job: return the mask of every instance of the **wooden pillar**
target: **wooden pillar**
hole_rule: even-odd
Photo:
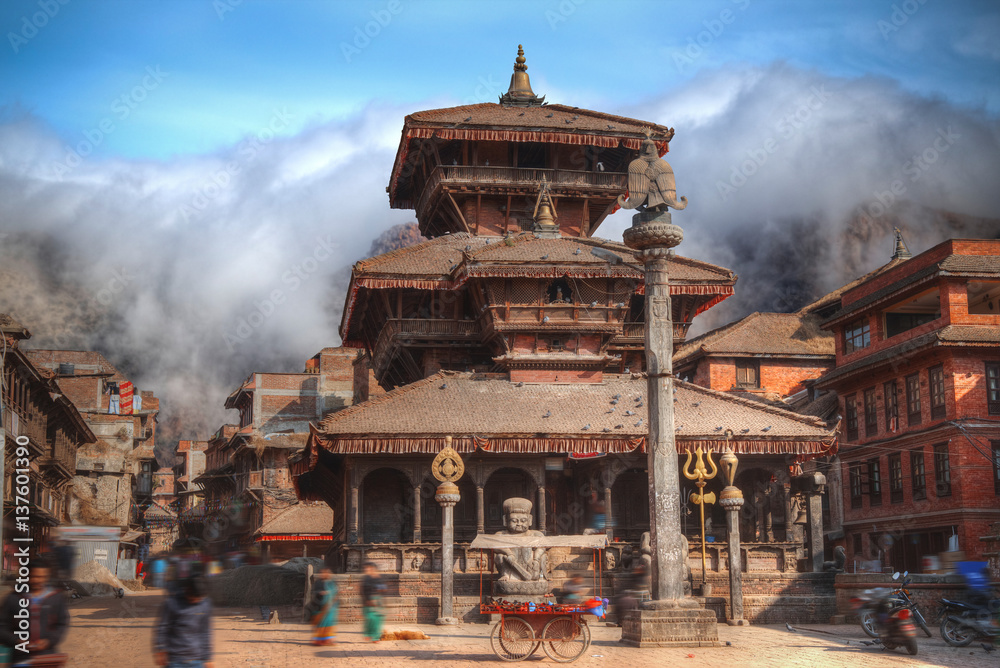
[[[612,495],[611,487],[607,486],[604,490],[604,499],[606,523],[605,528],[606,535],[609,541],[612,541],[614,537],[614,518],[612,512]]]
[[[421,511],[421,485],[415,485],[413,492],[413,537],[412,542],[417,543],[422,542]]]
[[[476,501],[477,523],[477,534],[484,534],[484,519],[485,515],[484,510],[484,490],[483,486],[477,485],[476,488]]]
[[[359,543],[359,487],[353,484],[350,489],[348,516],[348,543]]]
[[[538,490],[538,518],[539,524],[538,529],[543,535],[547,535],[546,530],[546,510],[545,489],[544,485],[539,485]]]

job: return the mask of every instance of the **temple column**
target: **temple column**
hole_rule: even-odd
[[[481,534],[484,533],[484,520],[485,516],[484,507],[484,490],[483,486],[477,485],[476,488],[476,501],[477,523],[477,534]]]
[[[784,494],[785,514],[784,528],[785,534],[785,542],[792,542],[794,539],[794,523],[795,517],[793,516],[795,512],[792,501],[791,488],[790,483],[783,485]]]
[[[608,540],[612,542],[614,535],[614,520],[612,510],[612,506],[611,487],[609,486],[604,488],[604,501],[605,507],[606,525],[605,529]]]
[[[422,513],[421,504],[421,485],[414,486],[413,495],[413,538],[412,542],[417,543],[422,542],[422,536],[421,517]]]
[[[454,576],[454,528],[453,517],[454,507],[460,499],[459,488],[454,483],[445,481],[437,488],[435,498],[442,507],[442,561],[440,617],[435,622],[440,625],[450,625],[457,624],[458,620],[453,615],[454,592],[453,588]]]
[[[546,528],[546,498],[544,485],[539,485],[538,490],[538,517],[539,525],[538,530],[542,532],[543,535],[547,535]]]
[[[348,543],[359,543],[359,489],[357,485],[352,485],[350,489],[348,513]]]

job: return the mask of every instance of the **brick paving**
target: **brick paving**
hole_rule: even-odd
[[[982,667],[997,664],[1000,653],[986,654],[977,641],[967,648],[950,648],[935,634],[934,638],[918,637],[919,654],[912,658],[902,649],[887,651],[861,645],[866,636],[854,625],[810,625],[807,632],[790,633],[782,626],[719,627],[720,641],[732,643],[722,647],[637,649],[619,645],[620,629],[599,623],[592,625],[593,641],[588,651],[574,665],[649,668],[680,664],[749,667],[816,668],[820,666],[848,666],[858,668],[921,666]],[[414,624],[388,624],[390,630],[421,630],[432,638],[428,640],[366,643],[357,623],[341,625],[338,646],[318,648],[307,644],[310,629],[298,621],[296,608],[277,608],[283,624],[273,626],[261,621],[258,609],[217,608],[213,622],[216,667],[270,668],[332,664],[369,667],[383,666],[397,668],[403,663],[446,668],[484,664],[509,665],[496,658],[489,646],[489,624],[465,624],[449,628]],[[119,600],[105,598],[74,601],[71,605],[72,627],[61,649],[70,655],[70,666],[153,667],[151,655],[152,628],[161,594],[145,592]],[[554,664],[539,650],[524,665]]]

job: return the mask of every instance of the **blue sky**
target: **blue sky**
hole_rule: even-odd
[[[217,150],[261,129],[277,108],[287,108],[296,119],[281,131],[292,135],[312,125],[357,115],[374,104],[416,109],[431,105],[492,100],[505,89],[517,43],[524,43],[535,88],[553,101],[607,110],[673,91],[708,70],[769,64],[777,61],[842,77],[882,76],[898,82],[907,90],[995,113],[1000,109],[1000,10],[996,2],[946,2],[939,0],[815,2],[743,0],[707,2],[600,2],[593,0],[534,2],[341,2],[245,0],[6,0],[0,7],[0,24],[5,38],[0,46],[0,103],[7,116],[30,113],[52,128],[63,141],[73,142],[107,118],[115,124],[94,155],[160,159]],[[141,89],[149,67],[163,73],[155,88]],[[129,102],[129,117],[120,117]]]

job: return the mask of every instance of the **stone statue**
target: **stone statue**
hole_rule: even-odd
[[[619,195],[617,202],[622,209],[637,209],[650,212],[667,211],[668,207],[681,210],[687,207],[687,197],[681,197],[679,203],[676,197],[675,177],[672,169],[668,163],[659,157],[657,147],[647,132],[647,137],[643,141],[639,157],[630,163],[628,169],[628,200]]]
[[[516,547],[495,549],[494,563],[499,576],[494,585],[496,592],[503,595],[540,595],[548,592],[549,585],[546,579],[547,567],[547,556],[546,549],[542,547]],[[503,508],[505,530],[500,531],[495,535],[502,535],[523,537],[542,536],[541,532],[530,528],[532,524],[532,502],[526,499],[514,497],[504,501]]]
[[[845,548],[842,546],[835,546],[834,551],[835,557],[834,561],[824,561],[822,567],[824,572],[828,572],[841,573],[845,571],[846,555]]]

